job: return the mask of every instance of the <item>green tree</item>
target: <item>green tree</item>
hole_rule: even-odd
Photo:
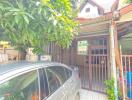
[[[132,3],[132,0],[128,0],[129,3]]]
[[[38,53],[39,53],[43,52],[43,48],[51,42],[54,42],[63,47],[68,47],[71,43],[73,38],[74,38],[76,31],[77,22],[75,22],[76,15],[76,11],[72,9],[72,5],[70,1],[70,0],[23,0],[1,0],[0,3],[0,24],[1,30],[2,30],[0,34],[4,33],[7,34],[8,38],[11,42],[14,45],[19,48],[24,49],[28,48],[29,47],[33,47],[35,52]]]
[[[125,4],[128,3],[132,3],[132,0],[123,0],[124,5]]]

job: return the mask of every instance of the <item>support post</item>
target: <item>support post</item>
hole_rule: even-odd
[[[121,78],[122,86],[122,88],[123,100],[125,100],[126,95],[125,90],[124,75],[123,71],[124,73],[123,68],[122,56],[121,57],[121,65],[122,69],[121,72],[121,76],[122,80]],[[120,45],[120,54],[122,55],[122,53],[121,49],[122,50]]]
[[[116,59],[115,52],[115,48],[114,35],[115,30],[114,26],[114,22],[112,21],[110,28],[110,55],[111,69],[111,73],[113,74],[111,74],[114,79],[114,87],[115,91],[114,89],[115,97],[116,97],[115,100],[118,100],[118,94],[117,81],[117,77],[116,64],[115,57]]]

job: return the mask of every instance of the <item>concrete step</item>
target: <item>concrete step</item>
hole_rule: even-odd
[[[90,91],[83,89],[80,91],[80,100],[108,100],[107,95],[100,93]]]

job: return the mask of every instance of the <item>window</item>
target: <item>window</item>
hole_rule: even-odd
[[[80,40],[82,41],[78,41],[77,46],[77,51],[78,55],[87,55],[88,48],[88,44],[89,44],[87,40]]]
[[[63,83],[64,85],[64,83],[66,80],[66,76],[64,68],[60,66],[54,66],[46,68],[46,70],[48,81],[49,91],[51,95],[54,91],[56,91]]]
[[[69,79],[72,75],[72,71],[66,68],[65,67],[65,71],[67,79]]]
[[[48,86],[45,73],[44,69],[39,69],[39,73],[40,81],[40,97],[41,99],[39,100],[44,100],[49,94],[48,90]]]
[[[32,72],[27,73],[20,76],[14,78],[0,85],[0,100],[39,100],[39,95],[38,80],[37,73],[36,71],[32,71]]]
[[[90,12],[90,8],[86,8],[86,12]]]
[[[48,87],[49,85],[49,90],[50,94],[51,94],[58,89],[61,85],[61,83],[58,77],[55,73],[48,69],[47,70],[48,84],[49,84]]]

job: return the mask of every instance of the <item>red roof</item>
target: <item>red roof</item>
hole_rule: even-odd
[[[132,11],[132,3],[124,7],[119,10],[121,16],[127,13]]]

